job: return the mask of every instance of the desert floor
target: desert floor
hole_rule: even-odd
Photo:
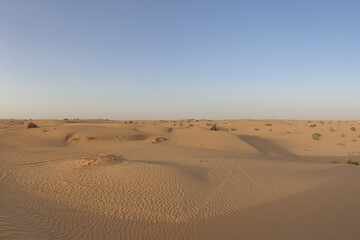
[[[149,121],[71,120],[32,120],[40,127],[27,129],[28,120],[0,120],[0,239],[268,239],[360,239],[360,166],[345,163],[349,160],[355,162],[360,160],[360,122],[354,121],[236,120],[211,121],[205,120]],[[312,139],[315,132],[321,134],[319,140]],[[218,131],[209,130],[216,123]]]

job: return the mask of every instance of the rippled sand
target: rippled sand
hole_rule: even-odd
[[[27,128],[28,121],[0,120],[0,239],[360,239],[358,228],[360,213],[358,206],[360,199],[360,166],[345,163],[349,159],[359,162],[360,146],[360,122],[349,121],[231,120],[223,121],[193,120],[159,121],[53,120],[43,120],[33,121],[40,126],[31,130]],[[321,133],[320,141],[312,139],[312,133]],[[218,131],[209,130],[216,123]]]

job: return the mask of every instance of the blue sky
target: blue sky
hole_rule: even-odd
[[[99,118],[122,119],[159,119],[204,118],[216,119],[245,118],[330,119],[360,119],[360,1],[330,1],[173,1],[91,1],[49,0],[36,1],[0,0],[0,118]]]

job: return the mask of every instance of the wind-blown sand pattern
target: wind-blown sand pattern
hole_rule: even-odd
[[[0,239],[359,239],[360,210],[358,206],[360,199],[360,167],[352,164],[346,164],[346,160],[359,161],[360,149],[360,122],[352,121],[230,120],[224,121],[194,120],[156,121],[64,120],[43,120],[33,121],[40,126],[31,130],[26,127],[29,121],[11,120],[0,120]],[[319,141],[312,138],[312,133],[321,133]],[[216,123],[218,131],[210,131],[211,126]]]

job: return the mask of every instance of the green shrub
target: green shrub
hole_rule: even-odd
[[[359,162],[351,160],[352,159],[348,159],[346,163],[348,164],[359,165]]]
[[[38,128],[38,125],[32,122],[29,122],[27,126],[27,128]]]
[[[213,131],[218,131],[218,129],[216,125],[217,124],[213,124],[211,128],[209,129]]]
[[[231,128],[231,131],[236,131],[238,129],[234,128]]]
[[[313,132],[312,137],[314,140],[319,140],[321,136],[321,134],[319,133],[314,133]]]

